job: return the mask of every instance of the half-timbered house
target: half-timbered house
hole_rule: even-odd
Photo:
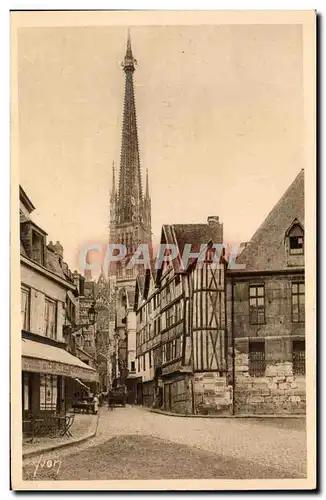
[[[228,381],[226,326],[225,275],[225,265],[221,262],[212,262],[212,251],[205,251],[213,244],[221,244],[223,240],[223,227],[217,217],[210,217],[207,224],[163,225],[160,245],[177,247],[179,253],[175,259],[165,262],[155,273],[149,272],[137,281],[135,307],[137,314],[137,342],[136,353],[138,374],[142,379],[143,403],[160,407],[172,412],[185,413],[229,412],[232,399]],[[186,262],[183,258],[186,245],[191,245],[191,254]],[[206,253],[203,259],[197,259],[201,251]]]

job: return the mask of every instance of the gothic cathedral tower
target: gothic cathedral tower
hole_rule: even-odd
[[[127,256],[123,263],[118,262],[116,268],[111,268],[110,274],[116,276],[117,284],[121,281],[124,283],[135,280],[138,269],[126,269],[127,262],[139,244],[148,244],[151,248],[151,201],[149,193],[148,174],[146,172],[146,182],[145,195],[143,195],[136,114],[133,78],[135,67],[137,63],[132,53],[130,34],[128,32],[127,48],[125,57],[122,65],[125,75],[125,86],[120,164],[118,188],[116,185],[114,164],[112,176],[112,186],[110,200],[110,243],[124,244],[127,249]]]

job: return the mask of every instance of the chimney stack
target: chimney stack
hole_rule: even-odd
[[[52,246],[54,246],[54,250],[55,252],[59,257],[59,258],[63,259],[63,247],[59,241],[57,241],[55,245]]]
[[[219,216],[208,216],[207,218],[207,222],[209,226],[216,226],[219,222]]]

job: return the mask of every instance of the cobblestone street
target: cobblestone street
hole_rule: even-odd
[[[133,479],[238,478],[303,478],[306,474],[306,436],[304,419],[278,419],[220,418],[212,419],[175,417],[152,413],[145,409],[136,407],[117,408],[111,412],[102,407],[97,436],[79,445],[43,454],[43,459],[61,460],[60,471],[38,468],[35,478],[64,480],[75,479]],[[24,479],[33,479],[39,456],[23,460]]]

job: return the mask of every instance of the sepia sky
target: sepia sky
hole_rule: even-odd
[[[131,27],[132,50],[138,63],[134,78],[140,152],[143,175],[148,168],[152,201],[152,222],[154,239],[158,240],[162,223],[181,223],[206,222],[207,215],[218,215],[224,224],[225,241],[238,242],[248,240],[303,166],[303,116],[302,37],[300,25],[251,25]],[[124,86],[124,74],[120,65],[126,49],[127,27],[104,27],[20,28],[18,40],[18,79],[20,182],[35,206],[34,221],[47,231],[49,240],[60,240],[64,247],[64,258],[73,269],[78,268],[78,250],[87,241],[108,242],[109,200],[113,159],[119,167]]]

